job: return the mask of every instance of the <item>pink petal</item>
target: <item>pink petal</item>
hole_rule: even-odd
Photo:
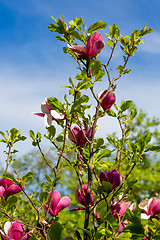
[[[46,127],[48,127],[52,125],[52,118],[51,114],[45,114],[44,119],[44,120]]]
[[[152,212],[155,216],[155,214],[160,214],[160,201],[158,201],[154,207],[153,206]]]
[[[54,217],[55,216],[59,213],[59,212],[65,208],[70,205],[71,202],[69,198],[66,196],[67,197],[63,197],[59,202],[56,209]]]
[[[64,120],[65,119],[65,115],[54,110],[51,110],[51,114],[54,119],[59,120]]]
[[[12,224],[8,232],[9,237],[12,239],[16,240],[20,240],[24,232],[24,229],[23,224],[22,224],[18,222],[12,222]]]
[[[99,177],[101,184],[103,180],[104,181],[109,181],[109,180],[106,174],[105,173],[105,172],[101,171],[103,170],[100,170]]]
[[[33,233],[33,230],[30,231],[25,233],[25,236],[20,240],[28,240],[31,236],[30,237],[29,233]]]
[[[7,188],[6,179],[1,178],[0,181],[0,186],[3,186],[6,190]]]
[[[84,56],[84,57],[88,58],[87,49],[87,48],[81,45],[72,45],[72,47],[70,49],[75,52],[79,54]]]
[[[157,200],[155,196],[150,203],[149,201],[150,205],[149,203],[149,209],[148,214],[151,215],[152,214],[152,210],[155,205],[157,204]]]
[[[32,112],[32,114],[42,117],[46,116],[45,115],[45,113],[38,113]]]
[[[43,101],[41,104],[41,111],[46,114],[49,114],[50,112],[50,111],[47,106],[46,101]]]
[[[0,196],[4,194],[5,190],[6,189],[2,186],[0,186]]]
[[[11,195],[18,193],[22,190],[21,189],[18,185],[14,184],[12,184],[6,191],[6,198],[10,196]]]
[[[45,101],[48,109],[50,111],[53,109],[49,106],[48,99],[50,98],[46,97]]]

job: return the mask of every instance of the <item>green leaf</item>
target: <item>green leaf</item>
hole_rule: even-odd
[[[3,138],[7,140],[6,136],[5,135],[1,130],[0,132],[0,136],[1,134]]]
[[[35,134],[33,130],[30,130],[29,133],[30,137],[34,140],[35,140]]]
[[[64,113],[65,110],[63,105],[62,104],[57,98],[53,97],[52,97],[48,99],[49,106],[53,109],[59,112]]]
[[[33,177],[34,176],[34,172],[29,172],[23,176],[22,179],[22,180],[26,182],[30,181]]]
[[[50,230],[49,231],[49,236],[51,240],[61,240],[62,226],[61,224],[55,221],[54,221],[51,226]]]
[[[41,192],[39,196],[39,199],[42,205],[46,203],[48,199],[49,193],[46,191],[42,192]]]
[[[102,186],[103,184],[104,190],[108,193],[112,192],[111,191],[111,189],[113,185],[109,182],[105,181],[102,181]]]
[[[109,116],[116,117],[116,113],[111,109],[110,109],[106,111],[108,112],[107,113]]]
[[[66,54],[68,54],[76,60],[77,60],[76,54],[69,48],[67,47],[63,47],[63,52]]]
[[[120,33],[120,31],[116,24],[114,24],[110,26],[109,27],[110,34],[112,39],[116,38],[117,39],[119,37]]]
[[[76,31],[72,31],[71,33],[76,39],[81,40],[82,40],[82,39],[78,32]]]
[[[65,42],[69,43],[67,42],[69,41],[65,40],[67,39],[61,36],[56,36],[55,38],[58,40]]]
[[[17,203],[17,197],[13,195],[12,195],[8,197],[6,201],[6,203],[10,206]]]
[[[123,100],[120,107],[122,112],[124,112],[125,111],[133,105],[133,101],[126,101],[125,103]]]
[[[103,21],[98,21],[96,22],[89,27],[87,33],[88,35],[100,29],[103,30],[106,28],[107,23]]]
[[[64,139],[63,136],[59,135],[60,136],[57,136],[56,140],[59,142],[63,142]]]
[[[160,152],[160,146],[154,146],[150,145],[150,147],[149,145],[145,151],[146,152],[151,151],[156,152]]]
[[[4,173],[3,176],[3,178],[12,180],[15,184],[18,184],[18,181],[9,173]]]
[[[104,142],[103,138],[99,138],[96,142],[95,147],[97,149],[104,144]]]
[[[52,184],[53,182],[50,176],[46,173],[45,172],[45,177],[48,183]]]
[[[134,107],[131,111],[131,113],[129,117],[129,121],[130,120],[134,119],[137,114],[137,111]]]
[[[48,134],[49,138],[54,137],[56,132],[56,128],[52,125],[48,127],[47,126]]]

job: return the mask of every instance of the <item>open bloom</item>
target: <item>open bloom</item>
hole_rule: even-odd
[[[118,215],[119,216],[121,220],[122,217],[125,213],[128,207],[131,211],[134,211],[136,207],[136,203],[131,204],[131,203],[130,201],[124,202],[126,201],[123,201],[116,203],[113,205],[113,209],[112,214],[116,219]]]
[[[104,181],[110,182],[112,185],[111,191],[117,187],[122,183],[122,177],[120,173],[116,170],[108,171],[107,170],[104,172],[100,170],[99,176],[101,184]]]
[[[96,55],[104,48],[105,44],[103,40],[103,38],[101,34],[96,32],[94,33],[88,38],[87,42],[86,47],[85,47],[81,45],[72,45],[71,50],[79,54],[84,56],[86,58],[92,58]]]
[[[6,240],[11,240],[9,239],[18,240],[28,240],[31,236],[28,234],[34,231],[33,230],[24,232],[24,227],[22,223],[18,222],[13,222],[7,221],[4,226],[5,235],[0,229],[0,233],[3,239]]]
[[[0,196],[3,195],[5,199],[9,197],[9,196],[20,192],[21,190],[20,186],[16,185],[12,180],[8,179],[1,178],[0,181]]]
[[[116,100],[115,94],[113,92],[109,92],[105,98],[103,100],[101,104],[101,108],[102,107],[104,111],[107,110],[109,110],[115,102]],[[98,94],[98,98],[100,99],[106,94],[107,90],[106,90],[104,91],[103,91]]]
[[[62,200],[59,192],[55,190],[53,194],[53,198],[52,196],[53,202],[52,200],[51,205],[49,211],[49,212],[51,216],[57,216],[59,212],[65,208],[71,204],[69,203],[71,203],[69,198],[67,196],[62,198]],[[49,203],[45,203],[43,206],[43,207],[46,211],[48,208]],[[48,201],[49,201],[51,196],[51,192],[49,192],[49,194]]]
[[[155,197],[152,198],[143,200],[138,206],[139,206],[139,207],[144,213],[141,214],[141,218],[144,219],[149,219],[151,217],[156,217],[157,214],[160,214],[160,200],[159,200]]]
[[[48,97],[46,97],[45,102],[44,100],[41,104],[41,109],[42,113],[37,113],[33,112],[33,114],[41,117],[44,117],[44,121],[46,126],[47,127],[51,126],[52,122],[52,120],[63,120],[65,119],[65,115],[54,110],[50,107],[48,101]]]
[[[118,232],[122,231],[124,227],[126,227],[128,223],[128,222],[129,221],[125,220],[122,222],[121,223],[122,218],[125,213],[128,207],[131,211],[134,211],[136,208],[136,203],[132,203],[132,205],[130,201],[126,202],[125,201],[121,201],[119,202],[114,204],[113,207],[112,215],[116,218],[119,225]],[[121,232],[116,238],[119,238],[122,234]]]
[[[85,134],[88,139],[91,138],[92,132],[92,128],[87,129],[83,129],[83,132],[80,128],[76,126],[71,130],[73,131],[69,131],[68,134],[68,139],[76,144],[81,147],[84,147],[86,142],[87,142],[87,140],[84,135]]]

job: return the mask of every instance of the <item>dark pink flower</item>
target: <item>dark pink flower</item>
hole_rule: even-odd
[[[56,111],[50,107],[48,101],[48,97],[46,97],[45,102],[44,100],[41,104],[41,109],[42,113],[37,113],[33,112],[33,114],[41,117],[44,117],[44,121],[47,128],[48,127],[52,125],[52,120],[56,119],[57,120],[63,120],[65,119],[65,115]]]
[[[24,232],[24,227],[22,223],[18,222],[9,222],[9,221],[5,223],[4,227],[5,235],[0,229],[0,233],[3,239],[6,240],[11,240],[9,239],[18,240],[28,240],[31,236],[28,234],[34,231],[33,230]]]
[[[83,131],[82,133],[82,130],[78,127],[76,126],[71,130],[73,131],[69,131],[68,134],[68,139],[76,144],[81,147],[84,147],[86,142],[87,142],[87,141],[84,135],[85,133],[86,137],[89,138],[87,139],[91,138],[92,132],[92,128],[87,129],[83,129]],[[83,135],[83,132],[84,132],[84,133],[84,134]]]
[[[69,198],[67,196],[62,198],[61,197],[59,192],[55,190],[53,194],[53,198],[52,196],[53,202],[52,200],[51,205],[49,211],[49,212],[51,216],[57,216],[59,212],[65,208],[71,204],[69,203],[71,203]],[[43,207],[46,211],[48,208],[49,203],[45,203],[43,206]],[[49,194],[48,201],[49,201],[51,196],[51,192],[49,192]]]
[[[87,188],[87,184],[84,184],[82,187],[82,188],[77,189],[75,195],[77,202],[83,204],[81,205],[86,206],[86,202]],[[91,207],[93,204],[93,195],[92,190],[90,194],[90,199],[89,206]],[[79,209],[83,209],[85,208],[81,208]]]
[[[94,33],[88,38],[86,47],[85,47],[81,45],[72,45],[71,50],[79,54],[84,56],[86,58],[92,58],[96,55],[104,48],[105,44],[103,40],[103,38],[101,34],[96,32]]]
[[[116,100],[115,94],[113,92],[109,92],[105,98],[103,100],[101,104],[101,108],[102,107],[104,111],[107,110],[109,110],[115,102]],[[107,90],[106,90],[102,92],[101,91],[98,95],[99,100],[100,99],[106,94]]]
[[[141,214],[141,218],[144,219],[149,219],[151,217],[156,217],[157,214],[160,214],[160,200],[155,197],[152,198],[143,200],[138,206],[139,206],[139,207],[144,213]]]
[[[108,171],[107,170],[104,172],[100,170],[99,176],[101,184],[104,181],[110,182],[113,186],[112,185],[111,191],[117,187],[122,184],[122,177],[120,173],[116,170]]]
[[[8,179],[1,178],[0,181],[0,196],[3,195],[5,199],[9,197],[9,196],[20,192],[21,191],[21,187],[15,184],[12,180]]]

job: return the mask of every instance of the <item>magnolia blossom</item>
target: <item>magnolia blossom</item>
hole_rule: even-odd
[[[70,200],[67,196],[62,198],[61,197],[59,192],[55,190],[52,197],[53,201],[51,203],[50,207],[49,212],[51,216],[57,216],[59,212],[65,208],[70,205],[71,201]],[[46,211],[48,208],[49,203],[45,203],[43,206],[43,207]],[[51,194],[53,192],[49,192],[48,202],[50,200]]]
[[[104,48],[105,44],[103,40],[103,38],[101,34],[96,32],[94,33],[88,38],[87,42],[86,47],[81,45],[72,45],[71,50],[79,54],[84,56],[86,58],[92,58],[96,55]]]
[[[24,227],[22,223],[18,222],[12,222],[8,221],[4,224],[4,228],[5,234],[0,229],[0,233],[3,239],[6,240],[28,240],[31,236],[28,234],[33,232],[33,230],[24,232]]]
[[[84,207],[77,207],[70,210],[71,211],[81,210],[85,210],[86,204],[87,187],[87,184],[84,184],[82,187],[82,188],[77,189],[75,193],[75,197],[78,203],[82,204]],[[90,195],[89,207],[91,207],[93,204],[93,194],[91,190]]]
[[[113,205],[112,214],[117,220],[118,224],[120,224],[118,230],[118,232],[122,231],[125,226],[127,226],[128,222],[129,221],[125,220],[122,222],[120,222],[127,209],[131,209],[129,210],[134,211],[136,207],[136,203],[132,203],[132,205],[130,201],[126,202],[125,201],[121,201],[117,203],[116,203]],[[116,237],[118,238],[123,234],[121,233]]]
[[[21,187],[15,184],[12,180],[8,179],[1,178],[0,181],[0,196],[3,195],[5,199],[9,197],[9,196],[20,192],[21,191]]]
[[[52,125],[52,120],[63,120],[65,119],[65,115],[54,110],[50,107],[48,101],[48,97],[46,97],[45,102],[44,100],[41,104],[41,109],[42,113],[37,113],[33,112],[33,114],[41,117],[44,117],[44,121],[47,128],[48,127]]]
[[[104,172],[100,170],[99,176],[101,184],[104,181],[110,182],[112,185],[111,191],[117,187],[122,183],[122,177],[120,173],[116,170],[108,171],[107,170]]]
[[[155,197],[152,198],[143,200],[138,206],[139,206],[139,207],[144,213],[141,214],[141,218],[144,219],[149,219],[151,217],[156,217],[157,214],[160,214],[160,200]]]
[[[91,138],[92,134],[92,128],[87,129],[83,129],[83,132],[80,128],[76,126],[71,130],[73,131],[69,131],[68,134],[68,139],[76,144],[81,147],[84,147],[86,142],[87,142],[87,140],[84,135],[85,134],[88,139]]]
[[[113,92],[109,92],[106,96],[102,101],[101,106],[105,112],[105,110],[109,110],[115,102],[116,100],[115,94]],[[97,97],[100,99],[106,94],[107,90],[100,92]]]

